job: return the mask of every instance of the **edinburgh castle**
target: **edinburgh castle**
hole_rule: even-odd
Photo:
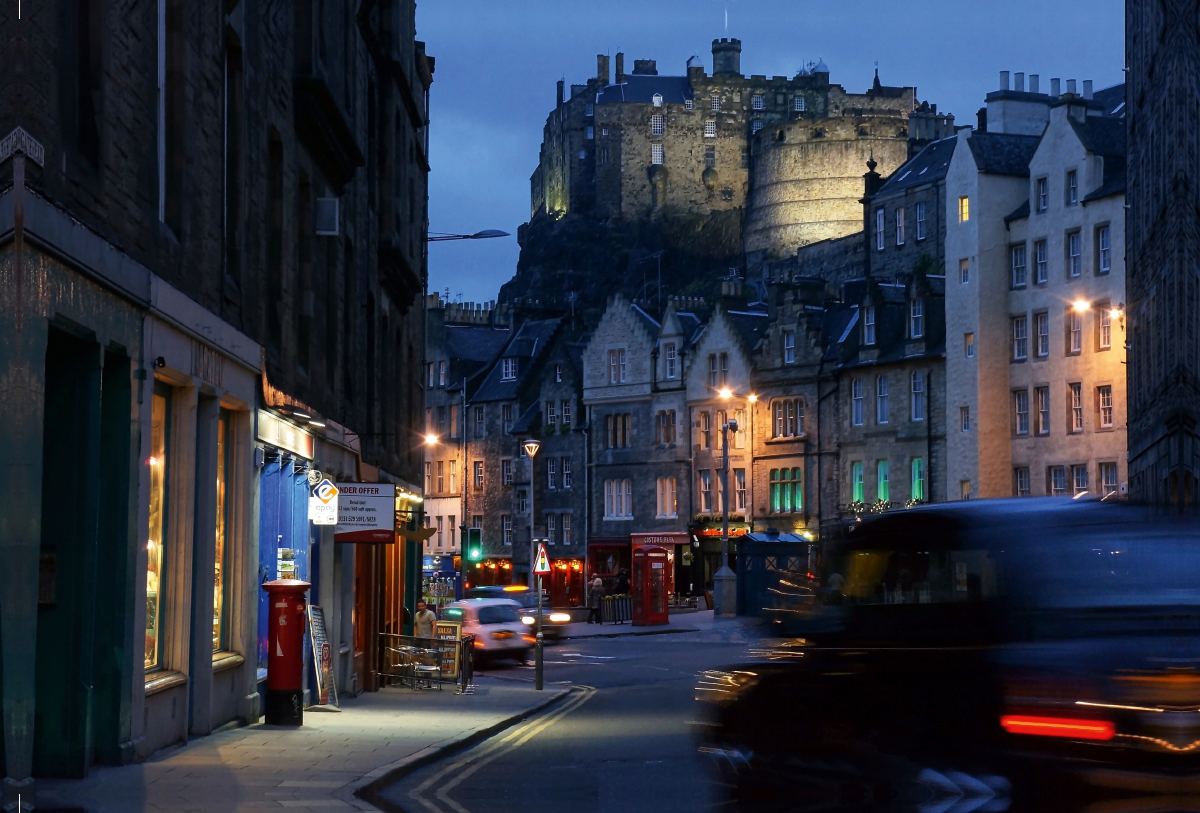
[[[712,42],[713,74],[689,60],[684,76],[659,75],[655,60],[635,60],[629,74],[619,52],[611,75],[609,56],[597,56],[597,76],[566,89],[560,80],[544,129],[538,165],[531,178],[531,220],[520,230],[522,252],[516,277],[502,290],[501,301],[521,296],[594,308],[616,289],[636,299],[656,300],[668,292],[707,295],[729,274],[757,277],[764,262],[790,257],[802,246],[863,230],[862,199],[867,162],[873,159],[885,177],[928,142],[953,133],[954,118],[917,99],[917,88],[882,86],[877,73],[868,91],[856,95],[831,82],[825,62],[811,63],[792,77],[741,74],[741,41],[721,38]]]

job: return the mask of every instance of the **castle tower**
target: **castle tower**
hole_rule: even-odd
[[[742,48],[741,41],[735,38],[713,39],[712,45],[713,63],[713,76],[728,75],[741,75],[740,64],[740,56]]]

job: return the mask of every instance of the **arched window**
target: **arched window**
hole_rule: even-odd
[[[804,422],[804,401],[800,398],[794,399],[778,399],[772,402],[773,433],[771,437],[780,438],[802,437],[805,433]]]

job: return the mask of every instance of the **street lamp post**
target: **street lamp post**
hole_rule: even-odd
[[[729,501],[730,495],[728,486],[729,476],[729,433],[738,431],[737,420],[727,420],[721,427],[722,434],[723,456],[721,472],[722,528],[721,567],[714,576],[715,588],[715,617],[733,617],[736,613],[736,575],[729,565]]]
[[[540,448],[540,442],[535,439],[528,439],[522,444],[530,460],[530,547],[529,551],[530,585],[534,586],[535,554],[535,538],[534,534],[535,522],[534,498],[535,492],[535,468],[534,463],[535,457]],[[542,620],[542,593],[541,574],[536,574],[537,603],[535,659],[535,690],[543,690],[543,643]]]

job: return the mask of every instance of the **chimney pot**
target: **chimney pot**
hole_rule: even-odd
[[[1004,91],[1009,90],[1009,71],[1000,71],[1000,90]]]
[[[625,82],[624,61],[624,56],[623,52],[617,52],[615,59],[615,81],[619,84]]]
[[[609,57],[606,55],[597,55],[597,79],[601,81],[604,85],[608,85],[610,81],[609,64]]]
[[[1050,96],[1057,98],[1060,94],[1060,78],[1051,78],[1051,85]]]
[[[1032,93],[1039,93],[1040,89],[1039,74],[1030,74],[1029,79],[1029,91]]]
[[[1076,79],[1067,79],[1067,94],[1076,94],[1077,90]]]
[[[1014,90],[1024,92],[1024,78],[1025,76],[1023,72],[1017,72],[1014,76]]]
[[[1083,80],[1083,98],[1090,101],[1093,97],[1093,80]]]

